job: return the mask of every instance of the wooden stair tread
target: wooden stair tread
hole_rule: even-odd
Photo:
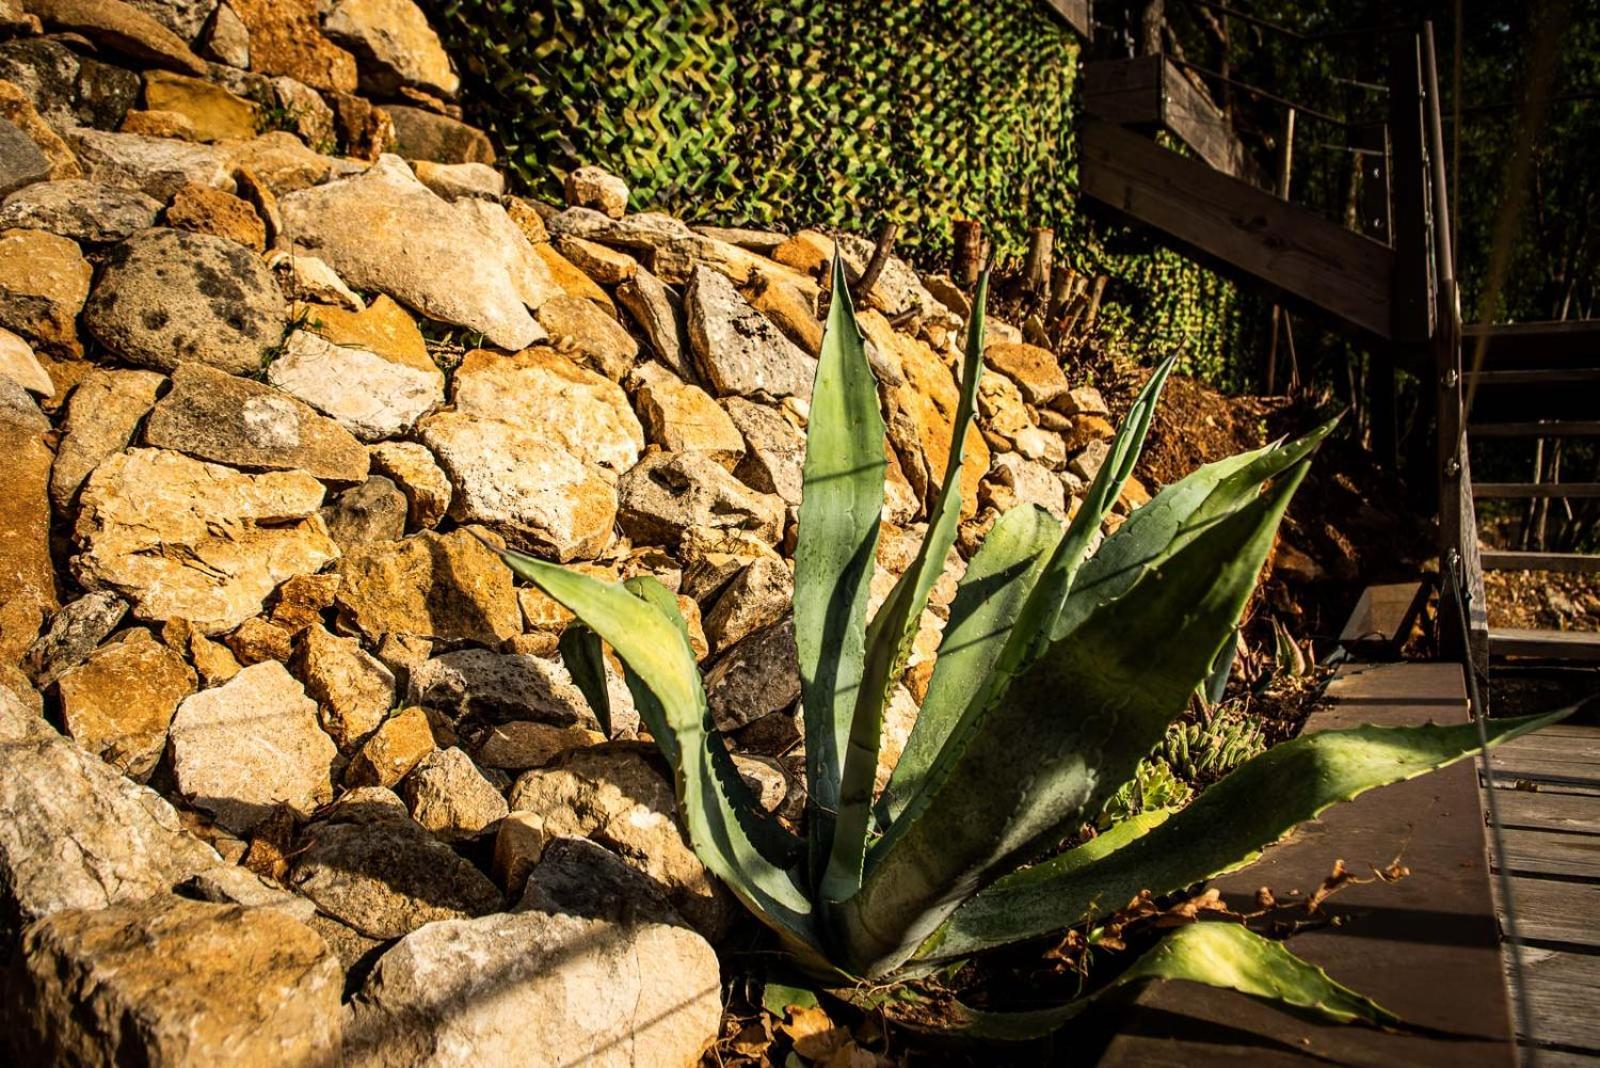
[[[1589,498],[1600,497],[1600,483],[1580,482],[1548,483],[1502,483],[1474,482],[1472,488],[1474,498]]]
[[[1482,438],[1537,437],[1567,437],[1600,436],[1600,421],[1586,420],[1549,420],[1543,421],[1494,422],[1470,424],[1467,429],[1468,436]]]
[[[1591,661],[1600,661],[1600,633],[1576,631],[1560,631],[1541,629],[1489,628],[1489,646],[1491,655],[1531,657]]]
[[[1482,565],[1486,570],[1576,572],[1587,573],[1600,572],[1600,554],[1568,553],[1504,550],[1486,550],[1481,551]]]

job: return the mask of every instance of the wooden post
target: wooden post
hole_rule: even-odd
[[[1286,111],[1282,143],[1280,147],[1277,187],[1280,198],[1288,201],[1291,187],[1296,110],[1292,106]],[[1277,392],[1277,358],[1280,323],[1286,314],[1279,304],[1274,303],[1271,310],[1270,325],[1271,335],[1266,374],[1266,393],[1271,396]]]
[[[1060,319],[1075,291],[1077,279],[1076,271],[1067,265],[1055,265],[1051,270],[1049,304],[1046,318],[1052,321]]]
[[[982,222],[975,220],[962,220],[954,221],[953,231],[954,247],[952,266],[952,276],[959,286],[970,289],[975,286],[982,268],[984,243]]]
[[[1107,275],[1101,274],[1096,277],[1091,292],[1087,308],[1082,321],[1082,329],[1085,334],[1093,328],[1107,283]]]
[[[1025,263],[1024,284],[1028,291],[1037,297],[1046,293],[1052,270],[1054,233],[1052,229],[1043,227],[1030,229],[1030,241]]]
[[[1143,10],[1140,22],[1140,55],[1155,55],[1163,52],[1162,31],[1165,20],[1165,0],[1148,0]]]

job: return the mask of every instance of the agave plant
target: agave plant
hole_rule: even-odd
[[[619,656],[640,716],[674,773],[681,817],[696,854],[778,938],[798,965],[824,985],[876,989],[962,959],[1113,913],[1143,890],[1162,896],[1245,864],[1299,823],[1370,788],[1418,776],[1474,753],[1479,739],[1472,725],[1333,730],[1290,741],[1248,760],[1180,812],[1139,813],[1065,853],[1057,849],[1130,779],[1235,640],[1235,631],[1289,501],[1332,422],[1304,436],[1205,466],[1161,492],[1088,555],[1138,456],[1171,362],[1159,368],[1136,399],[1081,507],[1066,529],[1040,508],[1024,505],[1001,516],[962,577],[923,706],[885,791],[873,796],[884,710],[958,528],[962,461],[983,366],[985,281],[981,281],[968,331],[949,458],[919,553],[869,621],[866,609],[884,497],[885,433],[876,387],[840,264],[833,263],[831,304],[811,404],[795,564],[794,622],[802,685],[807,805],[802,838],[760,810],[713,723],[684,623],[671,593],[649,577],[614,585],[514,552],[503,553],[511,568],[577,615],[561,646],[575,677],[605,716],[602,641]],[[1166,976],[1225,986],[1348,1020],[1388,1023],[1395,1018],[1273,942],[1233,924],[1207,923],[1175,930],[1120,976],[1119,983]],[[1014,1019],[959,1009],[957,1021],[976,1034],[1037,1033],[1057,1026],[1083,1008],[1082,1001]],[[1491,743],[1548,723],[1549,717],[1494,722]]]

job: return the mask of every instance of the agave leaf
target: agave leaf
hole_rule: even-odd
[[[1053,1008],[1013,1013],[980,1011],[958,1004],[946,1008],[945,1030],[975,1041],[1016,1042],[1043,1038],[1084,1013],[1113,991],[1150,980],[1184,980],[1235,992],[1342,1023],[1358,1023],[1385,1028],[1402,1027],[1402,1018],[1330,978],[1325,971],[1295,955],[1283,943],[1263,937],[1243,926],[1226,922],[1201,922],[1174,929],[1115,980],[1091,996]]]
[[[876,387],[852,308],[841,257],[834,257],[833,292],[811,403],[795,559],[795,631],[803,701],[812,877],[819,880],[830,849],[853,710],[864,674],[866,605],[875,559],[884,494],[885,434]]]
[[[1144,889],[1159,896],[1244,866],[1299,824],[1370,789],[1416,777],[1474,754],[1480,745],[1476,726],[1469,724],[1394,728],[1369,726],[1320,732],[1285,742],[1248,761],[1150,833],[1088,868],[1069,860],[1070,853],[1003,878],[971,898],[919,951],[917,958],[932,961],[955,958],[1043,934],[1111,913]],[[1490,721],[1487,725],[1491,747],[1559,720],[1572,712],[1567,708],[1547,715]]]
[[[929,687],[913,729],[877,809],[883,827],[896,819],[920,784],[961,716],[984,683],[1038,577],[1063,533],[1060,523],[1041,507],[1027,505],[1012,509],[999,519],[970,561],[951,606]]]
[[[580,622],[573,622],[563,631],[558,644],[560,656],[574,682],[585,697],[599,722],[603,733],[608,737],[612,734],[611,714],[602,641],[595,632]]]
[[[1303,463],[1277,481],[1270,491],[1201,534],[1119,600],[1098,608],[1070,640],[1054,644],[1006,689],[962,720],[907,809],[872,850],[864,886],[842,913],[849,966],[870,979],[898,967],[955,908],[988,880],[1056,841],[1067,828],[1098,812],[1108,795],[1129,778],[1204,678],[1247,601],[1284,509],[1305,471]],[[1019,754],[1026,754],[1027,774],[1019,774]]]
[[[1208,527],[1258,497],[1261,487],[1310,455],[1338,424],[1337,416],[1296,440],[1271,445],[1204,466],[1164,489],[1131,516],[1080,569],[1051,636],[1058,641],[1081,624],[1095,607],[1122,595],[1143,575],[1166,559]]]
[[[984,320],[989,275],[985,272],[979,281],[969,322],[960,391],[943,482],[930,514],[928,530],[912,563],[897,581],[867,628],[864,676],[854,706],[838,801],[836,826],[828,864],[819,887],[822,898],[841,901],[859,888],[866,848],[884,712],[893,686],[905,670],[924,608],[955,541],[962,507],[961,479],[967,440],[975,416],[978,385],[983,372]]]
[[[675,771],[680,812],[697,856],[804,961],[815,967],[821,960],[809,903],[796,873],[772,863],[756,842],[777,830],[754,808],[711,721],[694,656],[672,597],[654,580],[636,582],[635,591],[508,550],[501,554],[511,568],[571,611],[614,649],[655,704],[642,714]]]

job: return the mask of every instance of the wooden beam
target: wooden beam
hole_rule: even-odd
[[[1546,421],[1476,423],[1468,425],[1469,436],[1478,438],[1555,437],[1577,437],[1600,436],[1600,421],[1588,420],[1550,420]]]
[[[1092,40],[1092,29],[1093,25],[1090,0],[1045,0],[1047,8],[1062,20],[1081,37],[1085,40]]]
[[[1600,573],[1600,554],[1534,552],[1487,550],[1482,553],[1483,566],[1485,570],[1506,571],[1548,571],[1572,573]]]
[[[1160,53],[1129,58],[1091,62],[1084,66],[1083,104],[1085,115],[1122,126],[1166,129],[1215,169],[1258,186],[1264,185],[1261,171],[1237,135],[1225,114],[1173,63]]]
[[[1474,383],[1478,389],[1497,386],[1548,386],[1600,382],[1600,368],[1542,368],[1523,370],[1467,371],[1466,378]]]
[[[1187,159],[1136,134],[1106,122],[1090,119],[1082,123],[1080,137],[1080,181],[1084,193],[1133,219],[1162,232],[1183,248],[1245,275],[1280,299],[1327,314],[1365,338],[1385,339],[1389,336],[1393,255],[1390,249],[1194,160]]]
[[[1506,628],[1494,628],[1489,631],[1490,650],[1492,655],[1591,662],[1600,661],[1600,633]]]
[[[1600,483],[1486,483],[1475,483],[1472,487],[1472,497],[1479,499],[1522,499],[1535,498],[1586,499],[1600,497]]]
[[[1585,359],[1592,364],[1600,362],[1600,320],[1569,320],[1504,324],[1467,324],[1464,330],[1470,352],[1480,339],[1488,338],[1488,354],[1493,358],[1522,363],[1536,364],[1549,360],[1560,362],[1573,359]]]

